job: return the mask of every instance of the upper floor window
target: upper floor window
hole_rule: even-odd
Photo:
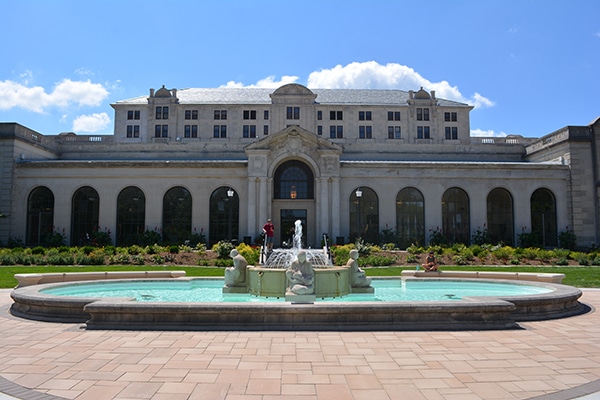
[[[330,127],[330,138],[334,139],[339,138],[337,139],[343,138],[343,126],[339,125],[333,125],[331,126]]]
[[[163,107],[160,106],[156,107],[155,119],[168,119],[169,117],[169,107],[165,106]]]
[[[214,120],[226,120],[227,118],[227,110],[214,110]]]
[[[256,125],[243,125],[243,137],[246,138],[256,138]]]
[[[268,125],[264,125],[263,128],[263,133],[264,135],[268,135],[269,133],[269,127]]]
[[[451,140],[455,140],[458,139],[458,128],[456,127],[445,127],[445,139]]]
[[[317,128],[317,133],[318,135],[322,135],[323,133],[323,127],[322,125],[318,125]]]
[[[372,112],[370,111],[359,111],[359,120],[361,121],[365,121],[365,120],[369,121],[372,120]]]
[[[127,113],[127,119],[130,120],[139,120],[140,118],[140,111],[138,110],[128,110]]]
[[[456,122],[457,120],[457,113],[455,112],[445,112],[444,115],[444,120],[447,122]]]
[[[401,112],[399,111],[388,111],[388,118],[387,116],[388,121],[400,121],[401,119]]]
[[[388,126],[388,139],[401,139],[401,127],[399,126]]]
[[[263,119],[265,120],[269,120],[269,110],[264,110],[264,112]]]
[[[417,108],[417,120],[422,121],[429,121],[429,108]]]
[[[246,120],[255,120],[256,118],[256,111],[254,110],[244,110],[243,113],[243,119]]]
[[[359,126],[359,138],[362,139],[371,139],[372,137],[372,126]]]
[[[343,120],[343,111],[330,111],[330,120]]]
[[[430,139],[430,127],[428,126],[417,126],[417,138],[420,139]]]
[[[129,138],[139,138],[140,126],[138,125],[127,125],[126,137]]]
[[[292,119],[296,120],[300,119],[300,107],[287,107],[286,112],[286,119]]]
[[[322,113],[323,112],[319,110],[318,112],[317,110],[317,120],[322,120],[323,116]]]
[[[185,119],[187,120],[194,119],[192,120],[197,120],[198,118],[198,110],[185,110]]]
[[[227,136],[227,125],[214,125],[213,128],[213,137],[216,138],[226,138]]]

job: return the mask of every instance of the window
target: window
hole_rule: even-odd
[[[286,119],[291,119],[296,120],[300,119],[300,107],[287,107],[286,112]]]
[[[243,113],[243,119],[246,120],[255,120],[256,118],[256,111],[254,110],[244,110]]]
[[[322,135],[323,133],[323,127],[324,126],[321,125],[317,126],[317,133],[318,135]]]
[[[37,187],[30,193],[27,204],[27,222],[26,245],[44,245],[44,238],[53,233],[54,225],[53,226],[54,216],[54,196],[50,189],[43,187]]]
[[[367,187],[361,187],[351,192],[349,202],[350,241],[353,242],[358,238],[362,238],[365,242],[376,243],[379,239],[379,219],[378,198],[376,193],[371,189]],[[357,197],[357,191],[359,194]]]
[[[168,125],[155,125],[155,137],[158,138],[162,137],[164,138],[168,137]]]
[[[263,128],[263,133],[264,135],[268,135],[269,133],[269,127],[268,125],[264,125]]]
[[[343,111],[330,111],[330,120],[343,120]]]
[[[140,126],[138,125],[127,125],[126,137],[129,138],[139,138]]]
[[[98,231],[99,223],[99,196],[96,190],[91,187],[87,186],[79,189],[74,194],[72,199],[71,214],[72,218],[71,227],[71,244],[78,246],[91,245],[93,234]]]
[[[430,139],[430,127],[428,126],[417,126],[417,138],[420,139]]]
[[[158,106],[160,107],[156,107],[156,110],[155,119],[168,119],[169,117],[169,107],[162,107]]]
[[[197,138],[198,136],[198,125],[185,125],[184,128],[184,137],[187,138]]]
[[[495,188],[487,195],[487,233],[492,243],[502,243],[510,246],[514,246],[514,227],[513,202],[512,197],[508,191],[502,188]]]
[[[421,121],[429,121],[429,108],[417,108],[417,120]]]
[[[214,120],[226,120],[227,118],[227,110],[214,110]]]
[[[401,137],[401,127],[399,126],[388,126],[388,139],[400,139]]]
[[[445,127],[445,139],[450,140],[457,140],[458,138],[458,128],[456,127]]]
[[[117,224],[116,241],[117,246],[129,246],[137,243],[139,237],[145,230],[145,195],[139,188],[130,186],[122,190],[119,194],[117,200]]]
[[[214,125],[213,130],[213,137],[216,138],[226,138],[227,136],[227,125]]]
[[[399,111],[388,111],[388,121],[400,121],[401,119],[401,112]]]
[[[317,120],[322,120],[322,111],[317,111]]]
[[[370,111],[359,111],[359,119],[360,121],[369,120],[369,121],[372,120],[372,112]]]
[[[197,120],[198,118],[198,110],[185,110],[185,119],[187,120],[194,119],[192,120]]]
[[[209,243],[211,246],[222,240],[226,240],[230,242],[233,240],[237,241],[239,238],[239,222],[240,218],[239,207],[239,198],[238,193],[227,186],[222,186],[213,191],[210,197],[209,212]]]
[[[343,138],[343,126],[339,125],[334,125],[330,126],[330,138],[334,139],[337,138]]]
[[[408,187],[401,190],[396,197],[396,230],[400,248],[405,249],[414,243],[425,243],[425,225],[424,198],[421,192],[415,188]]]
[[[127,113],[127,119],[130,120],[139,120],[140,118],[140,111],[138,110],[129,110]]]
[[[264,110],[264,112],[263,119],[265,120],[269,120],[269,112],[268,110]]]
[[[532,195],[530,200],[531,224],[531,234],[538,242],[540,247],[550,247],[557,246],[557,227],[556,202],[553,193],[547,189],[542,188],[536,190]]]
[[[451,243],[458,243],[469,244],[470,240],[470,221],[469,200],[468,196],[464,190],[455,187],[447,190],[442,197],[442,232],[445,238]]]
[[[190,193],[185,187],[173,187],[166,192],[163,198],[163,219],[162,232],[164,244],[180,244],[185,242],[185,240],[189,239],[192,231],[192,198]]]
[[[447,122],[456,122],[457,120],[457,113],[455,112],[445,112],[444,115],[444,120]]]
[[[274,199],[314,199],[314,175],[311,169],[304,163],[300,161],[292,160],[284,163],[278,167],[274,175]]]
[[[362,139],[371,139],[372,137],[372,126],[359,126],[359,138]]]
[[[243,125],[243,137],[246,138],[256,138],[256,125]]]

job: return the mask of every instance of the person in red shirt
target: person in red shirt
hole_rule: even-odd
[[[274,226],[269,218],[263,227],[263,233],[265,234],[265,238],[268,250],[269,251],[271,251],[273,247],[274,233]]]

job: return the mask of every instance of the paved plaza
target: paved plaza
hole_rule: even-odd
[[[0,290],[0,393],[0,399],[76,399],[80,400],[135,399],[269,400],[274,399],[303,400],[350,400],[429,399],[452,400],[491,399],[534,399],[554,400],[578,398],[597,399],[600,388],[600,314],[594,311],[600,306],[600,290],[585,290],[581,300],[593,309],[588,314],[564,319],[520,324],[523,329],[506,331],[422,332],[231,332],[85,331],[80,324],[43,323],[10,316],[10,290]]]

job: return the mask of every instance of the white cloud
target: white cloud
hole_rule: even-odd
[[[109,93],[102,84],[93,83],[89,80],[85,81],[72,81],[69,79],[64,79],[55,85],[51,93],[47,93],[42,86],[27,87],[27,78],[24,84],[8,80],[4,81],[0,81],[0,109],[5,110],[16,108],[22,108],[29,111],[40,113],[44,112],[51,107],[59,107],[64,108],[74,104],[80,106],[97,106],[101,104],[103,100],[107,98]],[[29,74],[24,76],[28,78]]]
[[[73,122],[72,129],[75,132],[91,133],[98,132],[105,129],[110,125],[111,121],[107,113],[95,113],[88,115],[81,115],[76,118]]]
[[[504,132],[500,132],[498,133],[492,130],[491,130],[472,129],[470,132],[470,136],[473,137],[505,137],[508,135]]]
[[[220,87],[235,88],[247,87],[256,88],[277,88],[283,85],[291,83],[295,83],[299,78],[296,76],[282,76],[279,81],[275,81],[275,76],[269,76],[269,77],[259,80],[256,84],[252,84],[247,86],[240,82],[230,81],[225,85],[221,85]]]

